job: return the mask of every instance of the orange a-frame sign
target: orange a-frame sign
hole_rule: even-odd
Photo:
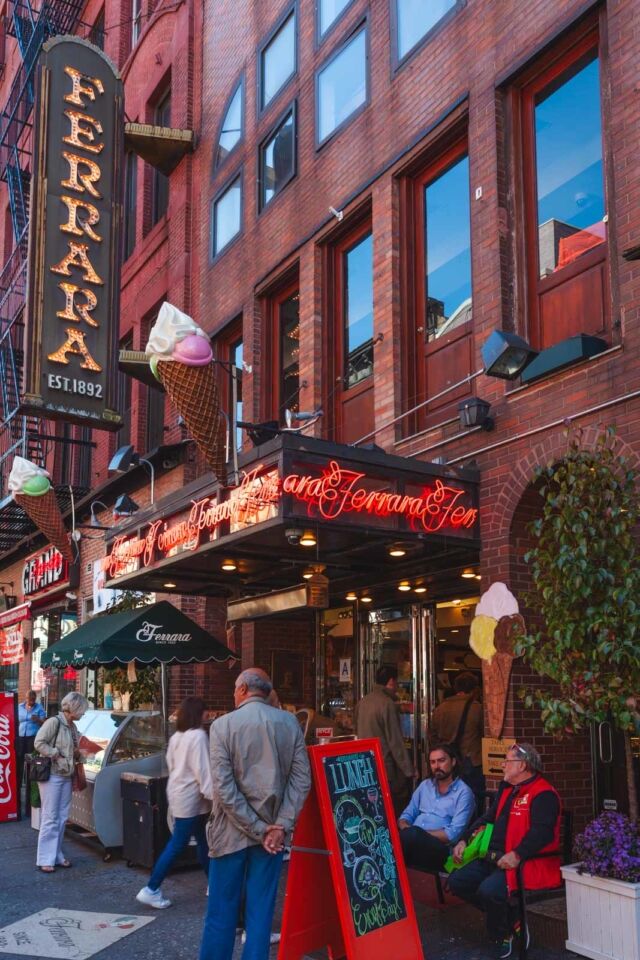
[[[423,954],[383,761],[378,739],[348,741],[309,748],[313,781],[312,788],[295,830],[288,876],[278,960],[299,960],[311,951],[327,947],[331,960],[345,957],[354,960],[422,960]]]

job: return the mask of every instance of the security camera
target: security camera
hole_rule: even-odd
[[[76,601],[77,599],[77,594],[73,592],[69,591],[65,593],[65,595],[66,599],[70,601]]]
[[[300,529],[296,528],[290,528],[285,531],[285,535],[287,540],[289,544],[295,546],[299,545],[301,538],[303,535],[304,531]]]

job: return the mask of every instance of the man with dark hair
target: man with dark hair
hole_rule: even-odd
[[[396,814],[403,809],[408,797],[413,769],[402,734],[396,698],[397,690],[397,669],[391,665],[383,665],[377,670],[374,690],[368,694],[356,705],[355,716],[355,727],[358,738],[379,738],[388,780]]]
[[[460,775],[471,788],[476,798],[477,813],[481,814],[485,782],[482,767],[483,710],[479,702],[480,684],[477,676],[469,671],[458,673],[454,681],[455,695],[444,701],[433,712],[431,724],[431,743],[454,743],[461,758]]]
[[[21,785],[26,781],[25,811],[28,815],[31,809],[30,798],[30,782],[28,766],[25,762],[25,756],[33,752],[35,736],[46,719],[46,714],[41,705],[37,703],[36,691],[29,690],[25,701],[20,703],[18,709],[18,720],[19,726],[17,744],[18,795],[20,795]]]
[[[504,762],[504,778],[494,802],[486,814],[472,824],[455,847],[453,853],[454,861],[461,863],[466,845],[473,835],[492,824],[493,828],[486,858],[473,861],[450,874],[449,883],[452,892],[485,912],[489,937],[494,941],[495,957],[504,960],[512,955],[514,939],[518,936],[525,936],[528,946],[529,932],[520,930],[519,923],[510,912],[509,898],[517,889],[517,868],[521,860],[525,860],[522,873],[524,889],[533,890],[557,887],[561,883],[559,844],[561,804],[556,790],[540,773],[542,766],[539,753],[531,744],[521,743],[510,746]],[[535,855],[540,853],[553,854],[536,860]]]
[[[433,746],[429,754],[431,778],[423,781],[414,792],[410,802],[399,819],[400,839],[407,866],[433,870],[442,869],[452,847],[460,838],[473,816],[475,801],[471,790],[458,776],[458,760],[454,750],[448,743]]]

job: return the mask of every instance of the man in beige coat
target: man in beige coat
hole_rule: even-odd
[[[398,816],[404,808],[409,796],[413,769],[401,730],[398,706],[396,702],[397,682],[397,669],[391,665],[380,666],[376,674],[376,684],[373,691],[367,695],[357,704],[355,712],[355,727],[358,738],[379,738],[395,812]]]

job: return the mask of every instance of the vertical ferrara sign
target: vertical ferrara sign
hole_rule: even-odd
[[[113,410],[118,334],[120,271],[120,240],[122,213],[121,180],[124,124],[122,80],[100,49],[76,37],[56,37],[45,44],[39,63],[35,113],[34,173],[32,182],[26,339],[27,363],[22,409],[52,418],[114,430],[121,425],[121,416]]]

